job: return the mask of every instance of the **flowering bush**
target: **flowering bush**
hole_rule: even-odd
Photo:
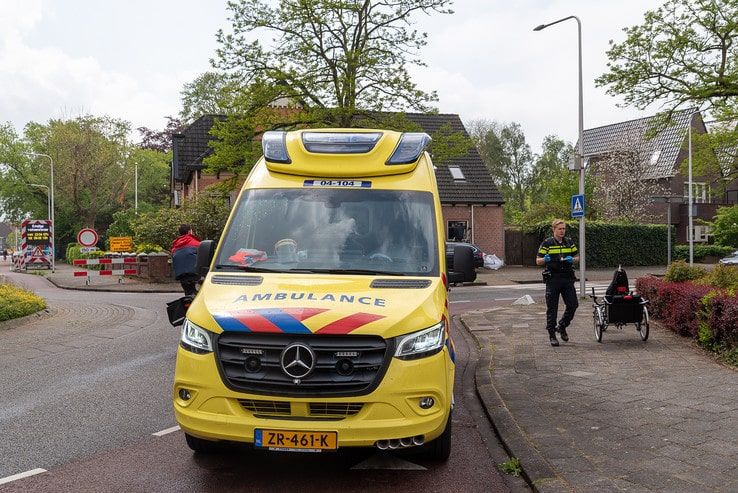
[[[46,308],[46,304],[45,300],[30,292],[8,284],[0,284],[0,321],[10,320],[35,313]]]

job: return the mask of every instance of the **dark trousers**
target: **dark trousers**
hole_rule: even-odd
[[[179,277],[180,283],[183,289],[185,296],[189,296],[194,297],[197,292],[197,284],[199,280],[199,276],[195,274],[185,274]]]
[[[578,307],[578,301],[575,288],[574,280],[570,278],[557,278],[553,277],[546,284],[545,296],[547,308],[546,315],[546,328],[549,333],[553,333],[557,327],[557,320],[559,301],[559,295],[563,298],[566,307],[558,326],[564,328],[568,327],[571,322]]]

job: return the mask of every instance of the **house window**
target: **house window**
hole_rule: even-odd
[[[707,242],[712,234],[712,227],[707,225],[693,225],[694,237],[694,242]],[[688,230],[689,225],[686,229]]]
[[[468,221],[447,221],[447,241],[463,241],[466,235],[468,228]]]
[[[459,167],[455,166],[449,166],[448,168],[452,176],[455,181],[464,181],[465,177],[462,171]]]
[[[710,188],[708,183],[702,182],[692,182],[692,193],[693,203],[705,203],[709,202]],[[684,196],[688,198],[689,190],[688,183],[684,183]]]

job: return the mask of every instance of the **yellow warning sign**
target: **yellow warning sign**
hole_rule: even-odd
[[[129,252],[133,251],[133,244],[132,237],[109,237],[110,245],[110,252]]]

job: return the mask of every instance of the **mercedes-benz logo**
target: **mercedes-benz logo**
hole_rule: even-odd
[[[315,355],[312,349],[304,343],[293,343],[285,348],[282,353],[280,360],[282,369],[285,374],[295,379],[301,379],[306,377],[313,371],[315,364]]]

